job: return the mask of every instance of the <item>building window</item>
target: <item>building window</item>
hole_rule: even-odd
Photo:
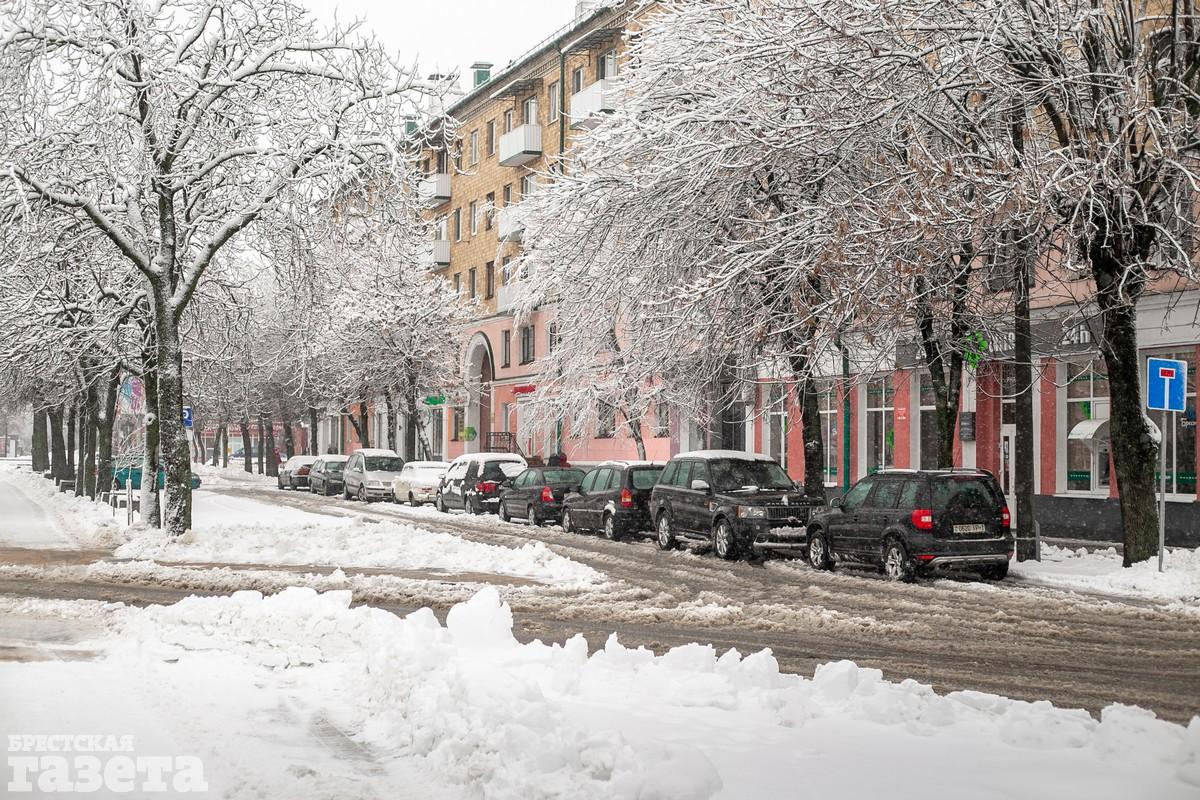
[[[617,74],[617,58],[615,49],[611,49],[599,56],[597,67],[597,75],[598,79],[614,78]]]
[[[584,76],[585,72],[583,67],[578,67],[572,71],[571,82],[572,94],[578,94],[584,89]]]
[[[615,424],[616,410],[613,404],[603,401],[599,401],[597,409],[597,423],[596,438],[609,438],[613,437],[615,430]]]
[[[452,410],[452,422],[450,436],[451,441],[460,441],[462,436],[465,425],[465,410],[461,407],[457,407]]]
[[[444,412],[439,407],[430,417],[428,440],[423,448],[425,458],[432,460],[442,460],[444,425]]]
[[[523,177],[521,183],[521,192],[522,198],[528,198],[533,192],[537,185],[536,174],[529,173]]]
[[[927,372],[923,372],[920,377],[919,393],[919,464],[921,469],[938,469],[938,459],[940,446],[937,428],[936,396],[933,388],[931,376]],[[952,465],[943,465],[947,467]]]
[[[1066,442],[1067,464],[1067,491],[1106,491],[1110,485],[1109,463],[1109,444],[1107,435],[1089,435],[1099,433],[1097,424],[1109,418],[1109,389],[1105,367],[1098,355],[1092,362],[1077,364],[1067,364],[1066,404],[1067,408]]]
[[[461,225],[461,208],[456,208],[452,213],[452,227],[455,241],[461,241],[461,236],[462,232]]]
[[[767,434],[767,453],[774,459],[786,470],[787,466],[787,433],[788,427],[786,398],[787,394],[785,385],[777,383],[767,385],[767,407],[766,412]]]
[[[446,150],[442,149],[436,153],[437,172],[442,174],[449,172],[448,165],[448,156]]]
[[[495,193],[491,192],[486,195],[485,201],[486,209],[484,217],[485,230],[491,230],[493,226],[493,222],[495,205]]]
[[[495,269],[494,262],[487,262],[485,269],[485,298],[490,299],[495,296]]]
[[[468,294],[470,298],[475,298],[477,291],[477,272],[476,268],[470,268],[468,272]]]
[[[511,366],[511,344],[512,334],[511,329],[505,329],[502,333],[501,360],[501,366],[506,368]]]
[[[553,124],[559,121],[560,103],[560,92],[561,84],[557,81],[550,84],[548,94],[548,115],[547,124]]]
[[[521,327],[520,338],[520,362],[522,365],[531,363],[535,357],[535,333],[533,324]]]
[[[1187,385],[1185,391],[1185,412],[1169,414],[1165,440],[1166,454],[1166,484],[1168,493],[1195,496],[1197,490],[1196,473],[1196,362],[1194,351],[1150,353],[1148,357],[1187,361]],[[1162,426],[1162,412],[1148,412],[1156,426]],[[1144,356],[1142,362],[1142,387],[1148,386],[1145,373],[1146,361]],[[1156,472],[1155,486],[1160,485],[1161,476]]]
[[[660,401],[655,406],[655,419],[654,436],[658,438],[665,438],[670,435],[669,418],[669,407],[666,402]]]
[[[489,156],[495,153],[495,120],[489,120],[486,125],[485,136],[486,151]]]
[[[538,103],[536,95],[525,98],[522,104],[523,124],[537,124],[538,120]]]
[[[435,239],[441,241],[447,240],[448,236],[447,232],[448,222],[446,217],[439,217],[435,223]]]
[[[453,288],[456,294],[461,292],[461,273],[455,273],[453,276]]]
[[[824,454],[824,482],[828,485],[836,484],[837,480],[842,443],[840,434],[841,404],[833,381],[823,381],[818,384],[818,403]]]
[[[504,112],[503,119],[503,132],[507,133],[512,131],[514,126],[514,111],[510,109]]]
[[[469,150],[470,164],[474,165],[478,163],[479,158],[478,141],[478,130],[472,130],[469,136]]]
[[[472,200],[469,204],[469,224],[470,234],[473,236],[477,234],[478,230],[478,215],[477,202]]]
[[[547,327],[547,354],[552,353],[560,340],[556,322],[550,322]]]
[[[867,433],[867,471],[869,475],[881,469],[891,468],[894,464],[894,399],[891,375],[887,375],[869,380],[866,387]]]

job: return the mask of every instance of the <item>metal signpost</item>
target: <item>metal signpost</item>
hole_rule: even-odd
[[[1166,438],[1168,415],[1185,411],[1188,362],[1180,360],[1157,358],[1149,358],[1147,362],[1147,409],[1162,411],[1160,430],[1160,492],[1158,570],[1162,572],[1164,567],[1166,488]]]

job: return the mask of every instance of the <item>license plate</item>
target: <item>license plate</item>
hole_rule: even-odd
[[[985,525],[981,524],[962,524],[962,525],[953,525],[953,532],[957,534],[980,534],[985,533]]]

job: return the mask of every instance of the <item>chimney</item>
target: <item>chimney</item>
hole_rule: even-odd
[[[478,61],[469,66],[473,74],[473,88],[477,88],[490,80],[493,63]]]

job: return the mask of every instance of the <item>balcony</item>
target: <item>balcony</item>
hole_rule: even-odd
[[[499,141],[499,162],[502,166],[513,167],[524,165],[540,158],[542,151],[542,145],[541,126],[534,124],[526,124],[518,127],[509,132],[502,135]]]
[[[433,263],[437,266],[445,266],[450,264],[450,240],[438,239],[432,242]]]
[[[570,102],[570,124],[573,129],[593,128],[600,123],[602,116],[615,110],[617,97],[612,82],[607,79],[600,79],[572,96]]]
[[[515,242],[521,241],[525,226],[520,206],[508,206],[498,210],[497,217],[497,236],[500,241]]]
[[[418,196],[424,202],[431,202],[438,206],[447,202],[451,199],[451,176],[446,173],[437,173],[429,176],[420,182],[418,189]]]

